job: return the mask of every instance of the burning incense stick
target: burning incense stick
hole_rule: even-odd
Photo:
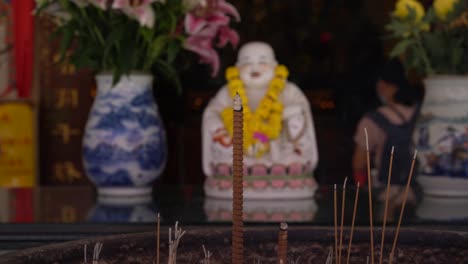
[[[280,228],[278,240],[278,263],[282,263],[286,264],[287,262],[287,255],[288,235],[288,227],[287,223],[283,222],[280,224]]]
[[[393,161],[394,152],[394,148],[392,145],[390,160],[389,167],[387,184],[386,193],[385,203],[384,216],[382,230],[381,240],[380,255],[379,264],[382,264],[383,257],[383,253],[385,234],[386,223],[387,217],[388,207],[389,195],[391,180]]]
[[[233,124],[233,218],[232,241],[232,264],[244,264],[243,255],[243,182],[243,112],[242,101],[239,95],[237,93],[234,99]]]
[[[391,264],[392,263],[398,237],[401,223],[404,212],[405,207],[408,193],[414,169],[414,167],[417,155],[417,150],[415,150],[415,151],[411,165],[411,166],[404,194],[403,203],[401,209],[396,231],[393,243],[392,248],[389,259],[389,264]]]
[[[157,216],[157,237],[156,254],[156,263],[159,264],[160,264],[160,213],[158,213]]]
[[[358,181],[356,191],[354,205],[352,221],[351,229],[350,233],[350,237],[348,246],[347,257],[346,263],[349,264],[350,255],[351,251],[351,248],[353,237],[355,223],[357,208],[359,195],[359,191],[360,185]]]
[[[372,183],[370,167],[370,161],[369,144],[368,137],[367,128],[364,128],[366,140],[366,150],[367,168],[368,180],[369,200],[369,211],[370,229],[370,233],[371,253],[371,263],[374,264],[374,249],[373,228],[373,219],[372,198]]]
[[[341,264],[342,248],[343,232],[344,218],[345,204],[346,186],[347,180],[347,176],[344,181],[342,193],[342,199],[341,218],[340,235],[339,248],[338,263]]]
[[[335,183],[334,186],[334,225],[335,243],[335,262],[338,263],[338,242],[337,225],[337,187]]]

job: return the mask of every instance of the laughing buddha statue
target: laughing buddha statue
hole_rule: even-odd
[[[219,198],[232,198],[232,162],[233,98],[237,93],[242,98],[244,122],[243,128],[244,138],[244,199],[295,199],[312,197],[317,187],[313,174],[318,161],[318,157],[313,120],[308,100],[296,85],[287,81],[288,71],[286,67],[277,63],[272,46],[262,42],[250,42],[241,47],[235,66],[226,70],[227,83],[209,103],[203,114],[202,134],[203,170],[206,176],[204,187],[207,196]]]

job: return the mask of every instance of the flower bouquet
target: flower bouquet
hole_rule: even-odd
[[[466,38],[468,31],[468,5],[466,1],[462,0],[435,0],[432,5],[426,11],[422,4],[416,0],[399,0],[392,15],[389,23],[386,27],[398,41],[396,46],[392,50],[390,55],[393,57],[404,55],[404,61],[408,67],[416,69],[419,73],[428,75],[437,74],[466,74],[468,71],[468,38]]]
[[[413,69],[424,76],[425,96],[422,104],[420,116],[415,129],[415,141],[420,152],[419,181],[426,193],[441,196],[468,196],[468,114],[467,110],[468,94],[468,2],[464,0],[436,0],[426,9],[418,0],[399,0],[387,28],[398,41],[390,55],[394,57],[401,56],[408,68]]]
[[[219,58],[214,46],[221,48],[229,43],[236,47],[239,40],[237,32],[230,28],[231,17],[238,21],[240,17],[235,7],[223,0],[66,0],[36,0],[37,7],[36,14],[50,14],[59,25],[57,33],[62,36],[60,52],[63,56],[75,40],[76,46],[70,58],[70,62],[81,68],[86,67],[99,72],[111,72],[114,76],[114,82],[118,81],[123,74],[128,74],[133,71],[149,72],[153,66],[163,72],[174,74],[173,63],[182,48],[197,53],[200,57],[201,62],[211,65],[212,69],[212,75],[217,75],[219,68]]]

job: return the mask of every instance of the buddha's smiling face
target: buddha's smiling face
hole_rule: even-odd
[[[236,64],[239,69],[241,81],[242,80],[246,88],[263,88],[267,87],[274,76],[274,71],[277,64],[272,48],[267,44],[259,42],[253,42],[245,45],[240,49],[237,62]]]

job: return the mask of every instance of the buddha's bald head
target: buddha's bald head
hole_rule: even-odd
[[[261,88],[267,86],[274,76],[274,70],[277,64],[274,52],[271,46],[263,42],[249,42],[242,46],[239,51],[236,65],[239,69],[241,78],[247,88]]]

